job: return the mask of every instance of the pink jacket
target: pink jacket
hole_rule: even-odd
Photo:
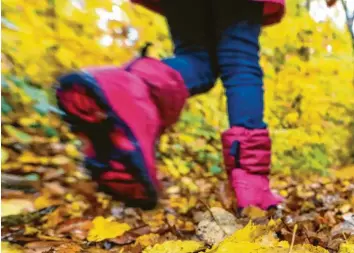
[[[265,25],[269,25],[277,23],[281,20],[285,12],[285,0],[250,0],[253,1],[265,2],[264,13],[264,19],[263,24]],[[148,8],[153,11],[163,14],[161,9],[159,8],[158,4],[159,0],[130,0],[134,3],[136,3]]]

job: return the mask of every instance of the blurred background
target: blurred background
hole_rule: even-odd
[[[45,143],[68,143],[69,156],[79,157],[77,149],[80,145],[56,116],[61,113],[56,109],[51,88],[55,85],[55,77],[71,70],[94,65],[119,65],[130,60],[147,41],[154,45],[148,53],[155,57],[172,56],[172,46],[164,19],[139,6],[135,6],[125,0],[39,0],[2,0],[2,117],[3,133],[2,160],[5,170],[20,166],[19,153],[13,152],[6,146],[17,138],[22,143],[30,143],[32,139],[40,138]],[[305,171],[327,173],[328,168],[337,168],[354,162],[354,98],[353,94],[354,76],[353,54],[354,46],[354,27],[353,22],[354,0],[288,0],[287,16],[280,25],[264,29],[262,37],[261,62],[265,72],[266,120],[271,130],[274,144],[273,168],[287,173]],[[159,157],[162,167],[177,179],[191,171],[195,172],[207,170],[212,173],[221,173],[220,132],[227,127],[224,92],[220,84],[210,93],[190,100],[179,124],[161,139]],[[32,159],[39,155],[31,154]]]
[[[147,54],[154,57],[172,56],[172,46],[164,18],[125,0],[2,0],[2,41],[1,118],[2,132],[1,155],[2,169],[1,182],[2,252],[59,252],[68,253],[139,252],[157,243],[166,242],[165,251],[143,251],[148,252],[183,252],[171,250],[172,245],[179,245],[186,252],[200,252],[200,247],[206,249],[226,236],[209,214],[212,208],[225,224],[231,232],[246,225],[250,219],[258,219],[258,224],[263,224],[275,214],[251,208],[235,221],[236,208],[222,164],[220,135],[228,126],[224,92],[221,82],[208,94],[190,99],[178,124],[164,134],[159,144],[158,159],[161,180],[165,190],[156,209],[149,212],[128,208],[96,190],[82,165],[81,144],[60,118],[61,112],[56,106],[54,91],[56,76],[87,66],[120,65],[132,59],[147,42],[154,43]],[[281,24],[264,29],[261,39],[261,61],[265,74],[265,116],[271,132],[274,152],[272,163],[274,175],[272,181],[274,189],[287,200],[276,215],[282,219],[280,226],[257,229],[249,226],[239,232],[249,244],[226,244],[219,249],[223,252],[236,252],[246,245],[256,247],[255,241],[266,242],[265,252],[273,252],[283,244],[285,252],[346,252],[354,247],[349,238],[354,232],[354,183],[354,149],[354,0],[287,0],[287,14]],[[296,245],[293,251],[289,247],[296,235],[295,244],[312,244],[307,246]],[[270,231],[274,231],[282,242],[270,237]],[[252,237],[253,230],[265,237]],[[26,251],[12,243],[23,245]]]

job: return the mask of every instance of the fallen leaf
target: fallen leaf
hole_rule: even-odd
[[[167,241],[161,244],[157,244],[152,247],[149,247],[144,250],[143,253],[190,253],[196,251],[204,246],[202,243],[195,241]]]
[[[8,135],[14,138],[19,142],[24,144],[28,144],[32,142],[32,137],[26,133],[18,129],[13,126],[10,125],[7,125],[3,126],[3,128]]]
[[[82,248],[78,245],[74,243],[64,243],[66,244],[61,244],[59,247],[55,248],[55,252],[58,253],[78,253],[82,252]]]
[[[158,242],[160,235],[152,233],[144,235],[143,235],[137,238],[135,243],[138,244],[140,244],[143,248],[156,244]]]
[[[62,244],[64,242],[58,241],[34,241],[36,242],[31,242],[26,244],[25,246],[26,252],[32,253],[43,253],[47,252],[52,249],[54,249]]]
[[[145,226],[140,227],[133,229],[132,229],[125,233],[121,236],[119,236],[110,240],[111,241],[119,245],[122,245],[129,244],[135,241],[138,237],[142,236],[151,232],[151,230],[149,226],[145,225]]]
[[[344,243],[340,245],[339,253],[354,253],[354,243]]]
[[[93,227],[90,229],[87,240],[96,242],[114,238],[119,236],[123,234],[127,231],[131,229],[131,228],[128,224],[124,223],[120,223],[106,219],[102,216],[98,216],[92,221]]]
[[[18,245],[12,244],[11,244],[8,242],[1,242],[1,252],[4,253],[22,253],[24,252],[23,248]]]
[[[34,202],[34,206],[35,204],[36,209],[40,209],[48,207],[54,205],[58,204],[60,201],[53,200],[48,194],[43,194],[45,195],[39,196]]]
[[[8,150],[2,147],[1,148],[1,162],[2,164],[6,163],[9,157],[9,154]]]
[[[264,217],[267,215],[267,212],[257,207],[253,206],[248,206],[250,207],[247,207],[242,210],[242,214],[250,218],[250,219],[254,219]]]
[[[70,232],[74,230],[85,230],[89,231],[92,227],[92,222],[93,221],[82,218],[77,218],[73,219],[67,220],[65,222],[60,225],[59,226],[56,231],[56,233],[61,234],[69,233]]]
[[[45,185],[44,186],[47,191],[50,192],[51,195],[58,196],[62,196],[66,194],[67,190],[58,182],[47,182],[43,184]]]
[[[33,202],[29,200],[25,199],[2,199],[1,204],[1,216],[3,216],[14,215],[19,214],[25,211],[28,212],[34,211],[35,209]]]

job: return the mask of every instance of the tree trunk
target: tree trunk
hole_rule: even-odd
[[[311,1],[312,0],[306,0],[306,8],[309,12],[310,11]]]
[[[347,4],[346,0],[341,0],[342,5],[344,9],[346,17],[346,20],[347,28],[351,36],[352,44],[352,52],[354,56],[354,31],[353,27],[354,21],[354,10],[352,14],[349,13],[350,11]]]

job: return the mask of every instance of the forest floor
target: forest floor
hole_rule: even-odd
[[[76,138],[64,127],[60,127],[60,138],[48,137],[48,132],[26,127],[26,122],[8,117],[3,117],[4,133],[2,140],[2,252],[13,253],[25,252],[29,253],[50,252],[72,253],[81,252],[101,253],[106,252],[184,253],[205,252],[293,252],[354,252],[354,166],[333,172],[330,176],[308,175],[283,175],[277,174],[272,176],[272,185],[277,192],[287,199],[279,209],[266,212],[253,207],[245,209],[242,213],[236,211],[233,195],[229,190],[225,174],[221,172],[215,175],[207,171],[185,175],[177,179],[165,173],[159,175],[164,188],[158,207],[151,211],[125,207],[122,203],[111,200],[109,196],[95,191],[95,184],[87,177],[80,163],[81,154],[73,143],[61,140]]]

